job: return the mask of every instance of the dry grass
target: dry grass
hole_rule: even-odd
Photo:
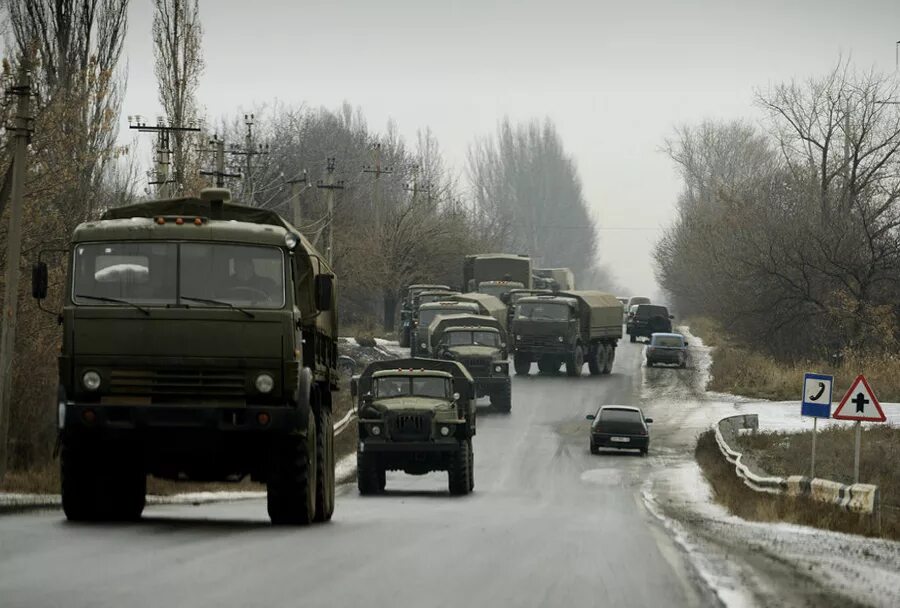
[[[900,539],[900,521],[885,511],[880,532],[876,527],[875,520],[870,516],[845,512],[831,505],[815,502],[808,499],[758,493],[745,486],[737,476],[732,465],[723,458],[715,441],[714,431],[710,430],[700,436],[695,451],[695,457],[712,488],[715,498],[734,514],[745,519],[760,521],[781,521],[811,526],[842,532],[895,539]]]
[[[703,318],[691,318],[684,322],[690,326],[691,332],[701,338],[706,345],[715,347],[711,369],[711,379],[707,389],[754,398],[777,400],[799,400],[803,376],[807,371],[835,375],[833,400],[838,401],[859,373],[865,374],[880,401],[900,402],[900,359],[849,355],[839,365],[826,361],[811,361],[789,362],[777,361],[771,357],[733,344],[713,321]]]

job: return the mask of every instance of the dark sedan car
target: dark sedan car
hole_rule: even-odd
[[[590,450],[592,454],[599,454],[601,448],[608,448],[640,450],[641,456],[646,455],[649,449],[649,429],[648,424],[654,421],[650,418],[645,418],[641,410],[637,407],[613,405],[607,405],[599,408],[596,414],[590,414],[585,417],[592,422],[590,436]]]
[[[648,367],[652,367],[657,364],[673,364],[682,368],[686,367],[688,343],[681,334],[673,333],[653,333],[650,338],[650,342],[646,348],[646,359]]]

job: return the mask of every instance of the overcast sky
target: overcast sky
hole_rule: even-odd
[[[600,258],[633,293],[656,294],[650,252],[663,227],[671,221],[680,185],[673,165],[659,150],[676,125],[712,118],[761,118],[753,103],[754,90],[777,82],[825,73],[844,53],[863,69],[895,70],[895,42],[900,39],[900,1],[896,0],[700,0],[621,2],[593,0],[453,0],[445,3],[426,0],[254,0],[200,0],[206,67],[198,97],[211,119],[276,100],[334,108],[345,100],[362,108],[370,127],[380,131],[391,117],[410,141],[418,128],[431,127],[451,164],[462,174],[467,146],[474,137],[490,133],[504,115],[516,120],[548,116],[555,122],[580,171],[585,195],[600,228]],[[126,49],[129,79],[123,114],[158,115],[151,43],[152,0],[132,0]],[[123,122],[122,139],[131,138]]]

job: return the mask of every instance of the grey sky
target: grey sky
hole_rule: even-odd
[[[627,2],[520,0],[515,1],[457,0],[453,2],[341,0],[326,2],[201,0],[206,68],[198,96],[211,119],[276,100],[334,107],[345,100],[362,107],[371,128],[380,129],[393,117],[409,140],[418,128],[431,127],[451,163],[462,173],[468,144],[476,136],[491,132],[504,114],[515,120],[548,116],[556,122],[567,149],[578,163],[587,199],[601,228],[600,257],[633,292],[656,293],[649,251],[661,228],[671,220],[680,185],[672,163],[658,150],[675,125],[707,118],[760,118],[753,104],[753,88],[827,72],[843,52],[861,68],[894,71],[894,42],[900,39],[900,3],[895,0],[846,1],[828,0],[754,1],[704,0]],[[130,76],[123,114],[158,114],[151,44],[151,0],[133,0],[126,49]]]

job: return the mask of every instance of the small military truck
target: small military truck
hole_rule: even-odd
[[[430,325],[438,316],[454,314],[479,314],[479,308],[476,303],[454,300],[429,302],[420,306],[414,324],[410,349],[412,356],[428,356],[430,352],[430,343],[428,334]]]
[[[449,286],[432,284],[414,284],[407,287],[401,303],[400,314],[400,328],[398,338],[401,347],[409,347],[410,341],[410,337],[414,308],[413,303],[416,295],[424,291],[431,290],[441,290],[450,291]]]
[[[144,506],[147,474],[171,480],[237,481],[246,476],[267,484],[269,516],[274,524],[303,524],[331,519],[334,507],[334,447],[331,392],[337,389],[337,321],[335,279],[324,259],[296,229],[272,211],[227,203],[227,190],[207,190],[200,197],[144,202],[107,211],[100,220],[83,223],[75,229],[68,252],[68,271],[61,313],[62,335],[57,403],[63,510],[69,520],[129,520],[139,518]],[[47,298],[49,266],[40,260],[33,269],[33,296]]]
[[[549,288],[557,290],[570,291],[575,289],[575,281],[574,274],[570,268],[541,268],[539,269],[534,269],[534,275],[550,282]]]
[[[400,470],[412,475],[420,475],[435,471],[448,471],[449,492],[454,495],[465,495],[474,489],[474,459],[472,439],[476,432],[475,391],[474,381],[463,365],[454,361],[411,358],[376,362],[369,365],[361,375],[351,380],[351,393],[357,406],[358,423],[357,476],[359,493],[365,495],[382,493],[386,485],[386,470]]]
[[[474,303],[478,308],[477,314],[489,316],[493,317],[498,320],[505,330],[507,327],[507,306],[501,299],[486,293],[469,292],[452,296],[450,299],[460,302]]]
[[[481,292],[480,285],[486,282],[498,281],[517,282],[521,288],[532,288],[532,262],[530,257],[523,255],[498,253],[494,254],[483,254],[469,255],[465,257],[463,267],[463,286],[465,290],[472,292]]]
[[[512,331],[515,336],[514,349],[514,365],[517,375],[528,375],[531,363],[536,361],[542,374],[556,374],[564,362],[568,376],[580,376],[586,361],[591,375],[610,374],[618,341],[622,336],[622,305],[614,296],[596,291],[574,291],[543,295],[524,297],[518,301]]]
[[[431,350],[435,358],[453,360],[462,363],[474,379],[477,397],[489,396],[492,409],[508,414],[511,409],[511,383],[509,370],[506,329],[493,317],[480,315],[450,315],[437,317],[432,323],[430,331]]]

